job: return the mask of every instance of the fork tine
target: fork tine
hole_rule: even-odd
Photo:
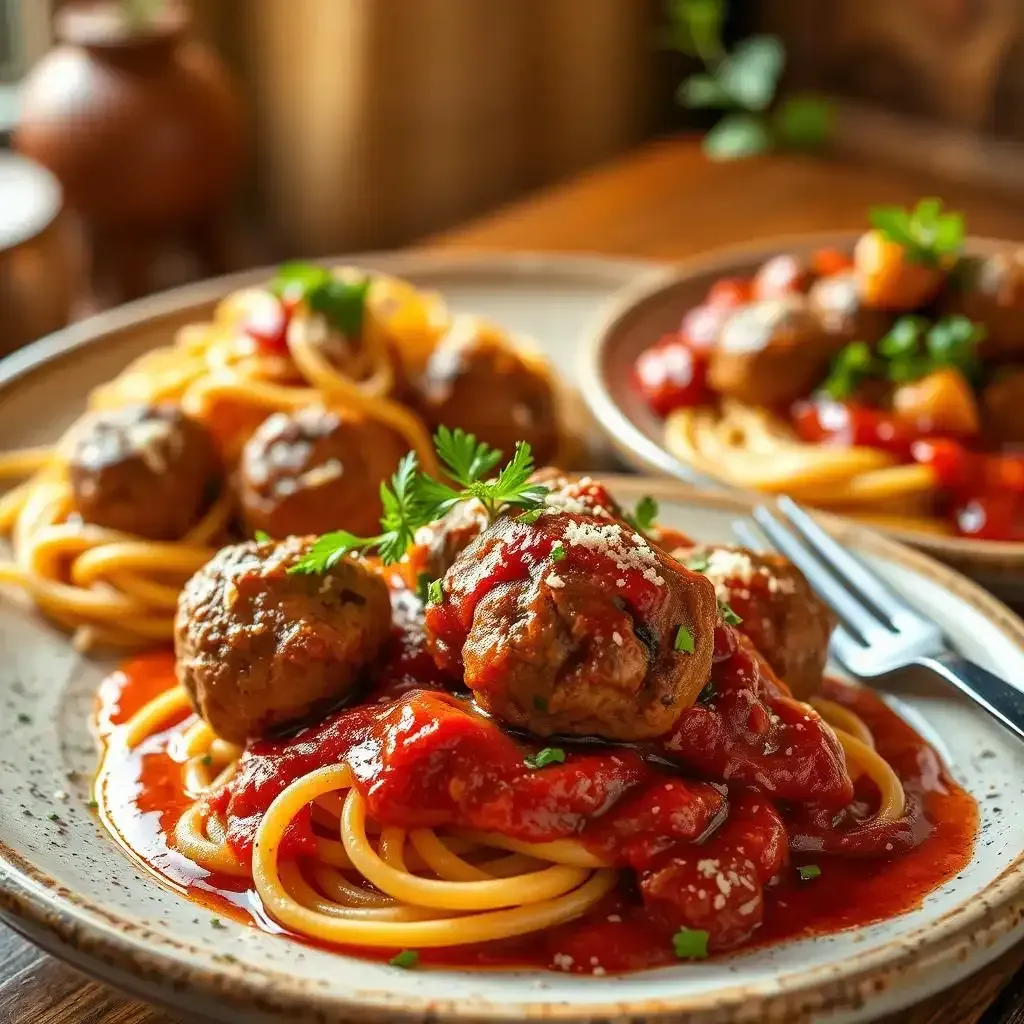
[[[790,498],[782,496],[777,502],[778,508],[795,528],[829,564],[834,571],[849,582],[866,598],[892,620],[908,616],[918,617],[912,607],[890,589],[883,581],[858,558],[850,553],[821,527],[809,514]]]
[[[849,591],[831,573],[823,562],[800,540],[784,527],[765,506],[757,506],[753,512],[754,518],[776,548],[800,569],[817,592],[846,623],[854,628],[866,642],[872,636],[884,632],[891,635],[884,625]]]

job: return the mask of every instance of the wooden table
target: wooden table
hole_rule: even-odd
[[[707,163],[691,141],[660,142],[616,163],[427,242],[458,249],[579,251],[674,260],[714,247],[782,233],[863,227],[865,207],[878,202],[910,203],[921,195],[943,195],[950,205],[965,212],[971,233],[1024,238],[1024,206],[912,176],[846,164],[832,164],[801,157],[779,156],[728,165]],[[91,981],[37,950],[0,925],[0,1024],[169,1024],[183,1020],[152,1009]],[[1024,1024],[1024,948],[1018,948],[961,985],[897,1016],[888,1024]]]

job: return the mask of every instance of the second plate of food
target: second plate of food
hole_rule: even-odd
[[[624,459],[638,466],[707,485],[791,495],[807,503],[884,529],[962,570],[1010,599],[1024,594],[1024,460],[1014,449],[1024,438],[1024,269],[1013,243],[962,238],[962,219],[928,200],[911,210],[877,208],[868,214],[875,226],[866,232],[789,237],[701,257],[638,283],[611,302],[596,321],[583,352],[582,389],[592,411]]]

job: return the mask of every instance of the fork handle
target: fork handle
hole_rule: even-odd
[[[933,671],[963,692],[987,711],[1020,739],[1024,740],[1024,693],[984,668],[952,652],[944,652],[934,657],[917,658],[916,663]]]

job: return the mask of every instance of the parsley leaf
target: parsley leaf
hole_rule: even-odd
[[[693,653],[695,650],[695,643],[693,635],[689,629],[684,625],[680,625],[677,629],[673,644],[674,650],[678,652]]]
[[[937,266],[961,251],[964,235],[964,221],[962,215],[952,211],[944,212],[942,200],[931,197],[922,199],[912,210],[891,206],[875,207],[868,211],[870,224],[887,238],[903,247],[909,260],[927,266]]]
[[[467,488],[468,495],[481,501],[492,517],[504,506],[532,509],[541,504],[549,489],[541,484],[528,484],[534,469],[532,450],[528,442],[518,441],[512,458],[501,470],[496,478],[472,482]]]
[[[797,867],[799,878],[803,881],[808,881],[819,877],[822,873],[819,866],[812,864]]]
[[[292,262],[281,265],[268,289],[279,297],[301,299],[312,311],[322,314],[335,329],[350,338],[358,338],[362,333],[366,301],[372,281],[369,276],[364,276],[353,279],[340,278],[326,268],[302,262]]]
[[[840,400],[850,397],[857,389],[864,379],[872,375],[877,370],[877,364],[868,345],[862,341],[848,343],[833,359],[829,375],[821,387],[833,399]]]
[[[553,748],[548,747],[541,749],[536,755],[524,757],[524,762],[530,769],[540,769],[555,763],[564,763],[566,759],[565,751],[560,748]]]
[[[391,564],[399,560],[413,541],[415,530],[433,518],[425,513],[417,489],[417,458],[414,452],[409,452],[402,458],[389,486],[382,482],[379,490],[384,513],[381,519],[382,533],[374,537],[360,537],[346,530],[333,531],[319,537],[297,563],[289,569],[290,573],[323,573],[329,571],[347,554],[377,548],[384,564]]]
[[[427,603],[434,605],[439,605],[443,603],[444,597],[442,580],[439,578],[430,582],[427,588]]]
[[[733,626],[737,626],[742,624],[743,620],[731,607],[726,601],[719,599],[718,604],[719,615],[726,624]]]
[[[407,949],[401,951],[389,960],[389,965],[405,969],[409,969],[413,968],[418,964],[419,958],[419,953],[415,950]]]
[[[481,479],[495,467],[501,459],[502,453],[483,442],[478,442],[476,436],[466,432],[461,428],[450,429],[442,424],[433,438],[439,458],[447,466],[452,478],[465,487]]]
[[[254,539],[258,542],[262,543],[271,541],[272,539],[269,534],[261,530],[256,530],[254,533]]]
[[[552,548],[550,553],[550,557],[552,561],[558,562],[563,560],[568,556],[564,546],[561,542],[557,542]]]
[[[653,526],[658,514],[659,509],[658,502],[652,497],[647,495],[640,498],[633,514],[625,513],[623,518],[637,531],[646,532]]]
[[[536,523],[544,511],[544,507],[538,507],[522,513],[516,517],[516,521],[530,526]]]
[[[682,928],[673,935],[673,948],[678,959],[706,959],[708,955],[708,948],[709,932],[705,930]]]

